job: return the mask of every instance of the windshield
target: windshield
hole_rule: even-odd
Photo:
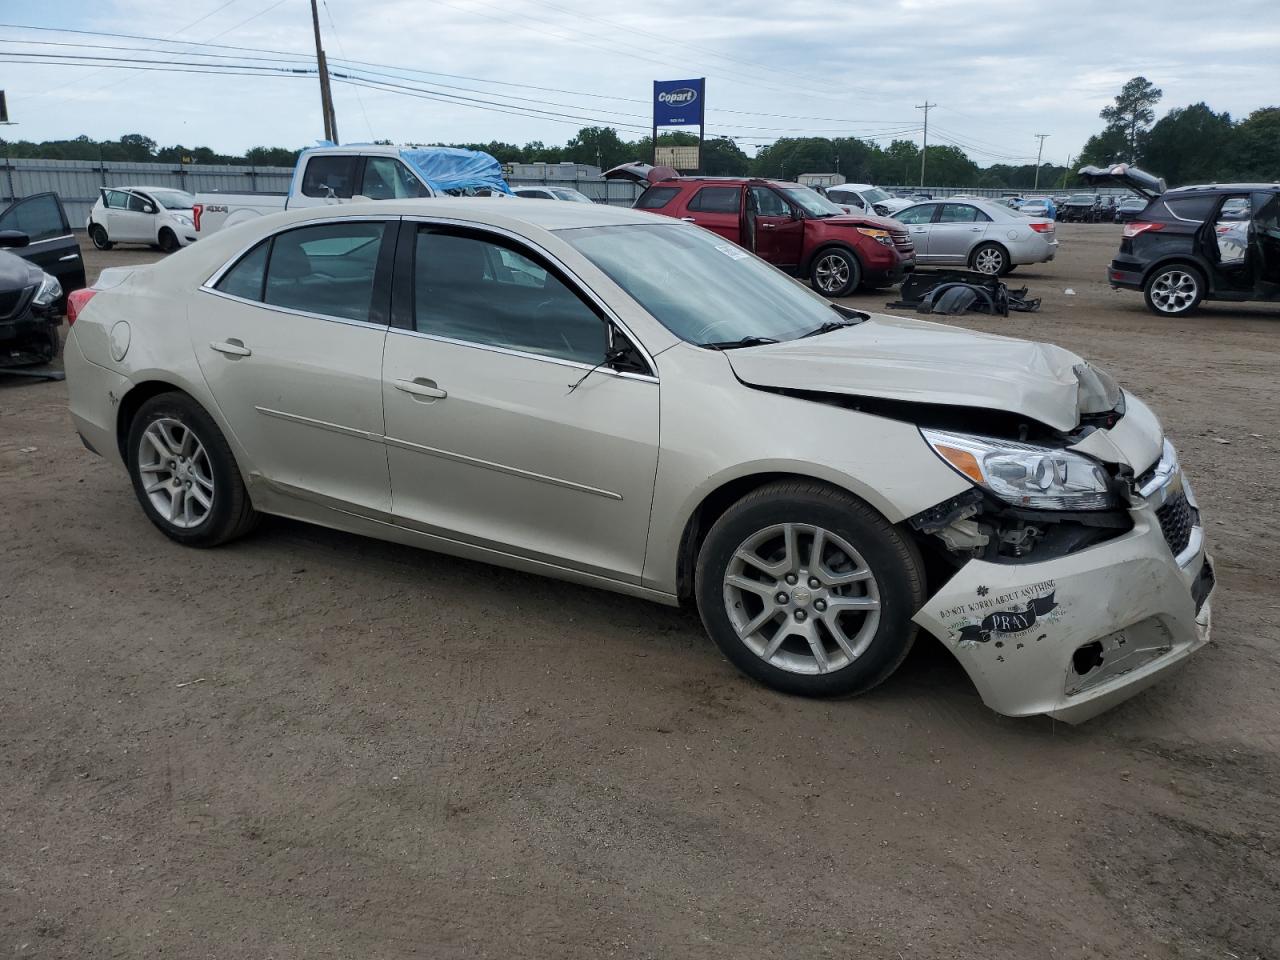
[[[580,192],[576,190],[568,188],[552,188],[552,193],[560,199],[566,201],[592,203],[591,199]]]
[[[820,218],[830,216],[843,215],[844,211],[830,200],[807,187],[783,187],[780,192],[790,201],[801,208],[807,216]]]
[[[187,192],[174,189],[155,189],[147,191],[159,205],[168,209],[190,209],[196,201],[195,196]]]
[[[1094,200],[1094,195],[1079,194],[1077,195],[1072,195],[1068,202],[1073,203],[1092,203]]]
[[[781,341],[796,338],[840,317],[826,300],[738,246],[710,232],[680,224],[646,224],[569,229],[558,234],[591,261],[677,337],[694,344],[729,343],[752,337]]]
[[[887,199],[892,199],[888,193],[878,188],[872,188],[862,191],[863,198],[868,202],[873,204],[881,202]]]

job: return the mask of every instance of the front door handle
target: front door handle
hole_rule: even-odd
[[[771,223],[764,223],[760,225],[761,229],[770,230],[776,230],[778,225]]]
[[[232,338],[224,342],[210,342],[210,348],[216,351],[232,357],[247,357],[252,355],[252,350],[244,346],[243,342],[234,338]]]
[[[972,232],[980,232],[985,228],[977,227],[975,226],[970,228],[971,233]]]
[[[395,388],[418,398],[429,401],[446,398],[448,394],[444,389],[439,388],[435,381],[420,377],[413,380],[398,379],[394,381]]]
[[[690,217],[681,217],[680,219],[685,222],[696,222],[696,218]]]

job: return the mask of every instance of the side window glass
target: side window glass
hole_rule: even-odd
[[[655,186],[647,189],[636,201],[634,207],[638,209],[659,209],[664,207],[679,193],[679,189],[674,187],[661,187]]]
[[[306,312],[352,320],[369,321],[375,275],[385,225],[380,222],[345,222],[304,227],[277,234],[274,238],[267,269],[264,300],[268,304]]]
[[[218,282],[215,287],[220,292],[250,300],[259,301],[263,299],[265,272],[271,242],[269,238],[261,242],[235,264]]]
[[[119,191],[107,190],[105,196],[105,203],[108,208],[117,209],[127,209],[127,195]]]
[[[334,156],[316,155],[308,159],[303,179],[302,191],[305,196],[325,198],[331,196],[349,200],[353,195],[355,171],[358,158],[354,156]]]
[[[127,209],[132,212],[145,212],[147,201],[137,194],[130,193],[126,194],[127,202]]]
[[[1226,198],[1218,212],[1215,228],[1220,263],[1227,265],[1243,263],[1247,258],[1249,241],[1249,222],[1251,214],[1250,197],[1244,196]]]
[[[724,213],[738,213],[740,209],[741,197],[741,189],[736,187],[704,187],[698,191],[689,203],[687,209],[693,211]]]
[[[766,187],[751,187],[758,214],[762,216],[789,216],[789,209],[786,203],[777,193]]]
[[[1161,202],[1166,209],[1175,219],[1192,222],[1203,222],[1210,214],[1217,201],[1217,197],[1209,196],[1166,198]]]
[[[932,219],[937,204],[923,204],[918,206],[909,208],[895,215],[895,219],[905,224],[917,225],[929,223]]]
[[[56,198],[52,196],[41,196],[18,202],[5,211],[0,217],[0,229],[15,229],[26,233],[32,243],[62,235],[70,232]]]
[[[366,160],[360,194],[376,200],[414,198],[425,196],[426,192],[420,183],[399,160],[389,157],[371,157]]]
[[[942,213],[939,219],[939,223],[972,223],[977,219],[978,209],[966,204],[949,204],[942,205]]]
[[[418,332],[466,342],[592,364],[602,361],[606,348],[605,325],[601,317],[556,275],[515,247],[474,236],[435,232],[423,227],[416,238],[414,320]]]

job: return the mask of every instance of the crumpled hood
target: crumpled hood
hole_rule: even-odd
[[[975,332],[948,325],[888,315],[873,315],[869,320],[848,328],[809,338],[730,351],[725,353],[737,377],[749,385],[1001,410],[1023,415],[1059,430],[1070,431],[1079,424],[1078,398],[1079,384],[1073,368],[1084,361],[1074,353],[1052,345]]]
[[[823,223],[854,227],[865,226],[881,229],[901,232],[905,230],[904,226],[891,218],[858,212],[820,218]]]

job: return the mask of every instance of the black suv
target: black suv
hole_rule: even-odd
[[[1280,184],[1220,184],[1167,189],[1164,181],[1125,163],[1104,167],[1084,167],[1078,172],[1090,184],[1119,183],[1147,198],[1147,206],[1125,225],[1119,252],[1108,268],[1108,279],[1112,287],[1143,290],[1149,310],[1161,316],[1180,316],[1194,311],[1203,300],[1280,302]]]

